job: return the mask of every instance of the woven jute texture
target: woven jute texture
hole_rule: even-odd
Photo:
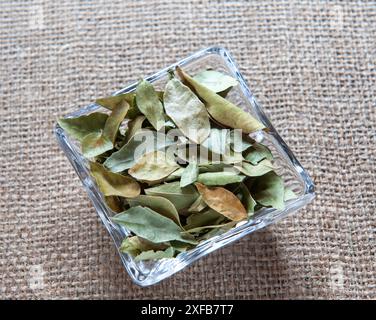
[[[213,1],[157,0],[119,1],[23,1],[0,1],[0,298],[53,299],[69,298],[98,299],[173,298],[234,299],[376,299],[376,214],[375,209],[376,131],[376,3],[360,1]],[[140,288],[132,283],[79,180],[54,139],[53,126],[56,118],[87,104],[97,97],[105,95],[211,44],[223,46],[231,52],[253,91],[277,129],[315,181],[317,196],[311,205],[273,226],[253,234],[202,259],[178,274],[152,287]]]

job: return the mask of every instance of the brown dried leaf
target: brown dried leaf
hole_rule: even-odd
[[[220,213],[231,220],[236,221],[240,221],[247,218],[247,213],[244,207],[238,198],[232,193],[224,188],[220,187],[209,188],[204,185],[200,183],[195,183],[198,190],[209,207]]]

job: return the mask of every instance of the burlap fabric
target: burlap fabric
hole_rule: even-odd
[[[375,211],[376,105],[376,4],[371,2],[349,1],[192,1],[38,1],[1,1],[0,14],[0,258],[0,298],[131,298],[233,298],[240,299],[255,298],[280,299],[303,298],[376,298],[376,215]],[[52,130],[56,118],[90,102],[96,97],[105,95],[211,44],[224,46],[233,54],[249,84],[283,137],[313,177],[317,188],[317,198],[307,208],[277,224],[210,255],[169,279],[149,288],[140,288],[133,284],[124,269],[109,237],[102,226],[80,182],[55,140]]]

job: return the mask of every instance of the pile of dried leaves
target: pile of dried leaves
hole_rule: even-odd
[[[83,155],[89,159],[91,173],[104,196],[108,205],[116,214],[112,220],[124,226],[134,234],[123,241],[120,249],[139,260],[171,258],[184,251],[194,248],[199,242],[236,226],[239,222],[248,220],[255,212],[263,207],[284,208],[284,202],[296,195],[290,190],[285,188],[282,179],[274,172],[271,152],[266,146],[251,139],[248,134],[265,128],[263,124],[225,98],[230,89],[238,83],[234,78],[213,70],[205,70],[193,77],[176,67],[176,75],[172,70],[164,91],[156,91],[151,83],[145,80],[140,81],[135,92],[99,99],[95,102],[109,110],[110,114],[97,112],[75,118],[60,119],[59,124],[69,135],[80,142]]]

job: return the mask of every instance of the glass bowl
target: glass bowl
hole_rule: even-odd
[[[175,258],[152,261],[144,261],[136,262],[130,255],[120,252],[119,248],[124,238],[130,235],[129,231],[113,222],[110,218],[115,214],[106,204],[103,196],[89,173],[87,160],[81,155],[79,144],[70,138],[57,123],[54,130],[59,144],[80,178],[101,220],[112,238],[121,258],[122,263],[134,282],[141,286],[148,286],[156,283],[178,272],[198,259],[255,231],[279,220],[288,214],[296,211],[310,202],[314,197],[314,184],[306,171],[301,165],[292,152],[274,128],[251,92],[233,59],[226,49],[219,47],[211,47],[200,51],[146,78],[150,82],[157,88],[162,88],[168,79],[168,70],[179,65],[190,74],[194,74],[198,71],[209,67],[226,73],[237,79],[240,84],[231,90],[227,98],[238,106],[260,120],[268,128],[268,132],[260,132],[252,137],[266,145],[271,149],[275,159],[276,172],[283,177],[285,185],[291,188],[298,196],[297,198],[287,201],[285,209],[281,210],[270,208],[265,208],[259,211],[247,222],[240,223],[234,228],[201,243],[195,248],[189,251],[181,253]],[[67,117],[74,117],[88,114],[103,108],[96,104],[91,104],[66,116]],[[137,85],[136,81],[131,85],[114,93],[113,95],[134,91]]]

